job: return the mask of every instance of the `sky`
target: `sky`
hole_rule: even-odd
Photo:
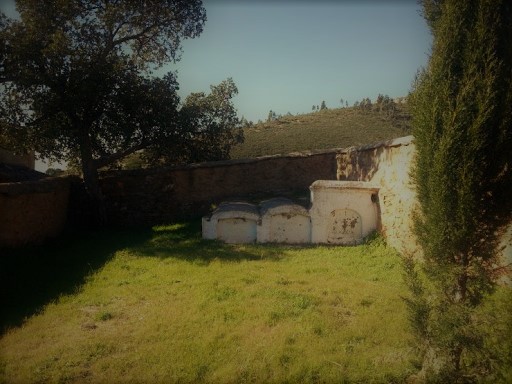
[[[197,38],[184,40],[181,61],[163,68],[162,72],[177,70],[181,97],[196,91],[209,92],[210,86],[232,76],[240,92],[234,100],[239,115],[255,122],[266,119],[270,109],[278,114],[311,112],[312,106],[326,102],[327,107],[340,107],[340,98],[351,104],[368,96],[372,101],[380,93],[395,97],[406,96],[418,69],[427,64],[432,38],[415,0],[375,1],[365,0],[361,1],[253,0],[205,0],[207,19],[203,33]]]

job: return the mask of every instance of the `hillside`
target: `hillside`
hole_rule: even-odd
[[[337,148],[362,145],[404,136],[410,134],[409,117],[407,107],[401,104],[393,116],[374,110],[364,111],[357,107],[334,109],[327,109],[307,114],[292,116],[283,116],[271,122],[260,123],[244,129],[245,142],[233,148],[231,154],[232,159],[243,158],[249,158],[267,155],[292,153],[296,151]]]

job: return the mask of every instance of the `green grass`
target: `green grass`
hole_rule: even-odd
[[[407,106],[402,105],[399,112],[394,119],[377,112],[363,112],[355,108],[329,109],[313,113],[294,116],[284,116],[272,122],[258,124],[244,130],[245,141],[231,150],[231,158],[249,158],[266,155],[285,154],[298,151],[340,148],[363,145],[404,136],[410,134]]]
[[[355,383],[400,383],[414,371],[415,350],[411,338],[404,304],[400,297],[405,294],[400,257],[378,237],[359,247],[260,245],[231,245],[201,240],[199,223],[155,227],[151,230],[94,233],[46,245],[39,254],[46,260],[34,258],[36,248],[13,252],[2,260],[2,274],[12,276],[10,281],[27,281],[11,287],[2,281],[3,307],[13,314],[2,318],[4,330],[0,343],[0,382],[122,382],[286,383],[336,382]],[[48,293],[37,300],[28,300],[33,282]],[[42,271],[42,265],[49,262],[51,266]]]

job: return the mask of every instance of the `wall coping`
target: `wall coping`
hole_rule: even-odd
[[[292,159],[331,154],[336,155],[349,153],[355,151],[361,151],[385,147],[392,147],[405,146],[411,144],[414,140],[413,136],[407,136],[360,146],[353,146],[345,148],[335,148],[319,150],[311,150],[295,152],[284,154],[269,155],[252,158],[246,158],[217,161],[194,163],[185,165],[125,170],[103,171],[99,173],[102,179],[121,176],[156,175],[174,171],[184,171],[194,169],[214,168],[221,166],[235,166],[243,164],[253,164],[259,162],[269,161],[279,159]]]
[[[310,187],[310,191],[317,190],[330,190],[334,189],[349,190],[354,190],[372,192],[378,192],[381,187],[371,182],[359,181],[351,181],[327,180],[316,180]]]
[[[379,142],[360,146],[353,146],[342,149],[338,151],[338,154],[347,154],[353,152],[358,152],[362,151],[375,149],[383,147],[387,148],[394,147],[406,146],[410,145],[414,143],[414,136],[411,135],[393,139]]]

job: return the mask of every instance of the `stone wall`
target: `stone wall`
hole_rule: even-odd
[[[45,239],[59,235],[62,231],[66,223],[71,179],[67,178],[49,178],[37,181],[5,183],[0,183],[0,247],[11,247],[42,242]]]
[[[329,151],[304,152],[280,156],[270,156],[253,159],[203,163],[180,167],[145,170],[119,171],[104,173],[101,178],[101,185],[106,201],[109,220],[112,225],[148,225],[169,222],[202,216],[211,212],[212,206],[226,200],[230,200],[278,196],[287,196],[298,194],[308,195],[310,184],[319,179],[336,180],[336,150]]]
[[[410,176],[410,169],[414,159],[415,149],[412,135],[403,138],[382,142],[377,144],[342,150],[337,156],[337,180],[367,181],[379,187],[379,200],[381,219],[380,227],[389,244],[403,253],[416,253],[418,248],[412,232],[412,215],[416,202],[415,192]]]

